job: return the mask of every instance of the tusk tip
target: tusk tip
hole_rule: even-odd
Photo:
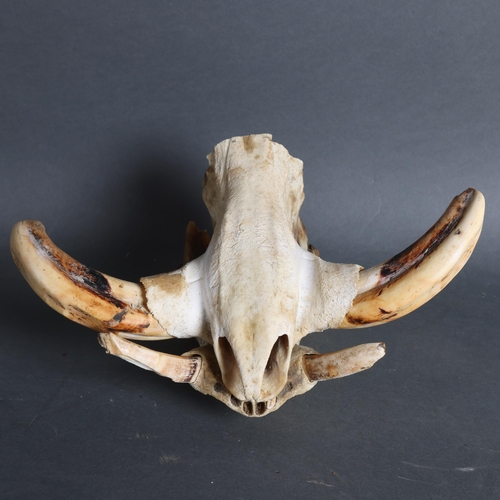
[[[355,328],[373,326],[397,319],[415,310],[433,297],[447,285],[463,267],[473,251],[481,232],[485,209],[485,199],[481,192],[473,188],[468,188],[454,198],[439,220],[420,238],[401,252],[379,265],[361,271],[359,275],[358,292],[349,311],[340,326],[342,328]]]

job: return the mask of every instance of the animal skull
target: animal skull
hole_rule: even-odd
[[[302,338],[312,332],[333,328],[360,328],[386,323],[409,313],[433,297],[457,274],[469,257],[479,237],[484,213],[484,198],[480,192],[469,188],[454,199],[441,218],[426,234],[405,250],[386,262],[367,270],[355,265],[329,263],[319,258],[319,252],[310,245],[299,212],[303,199],[302,162],[292,156],[268,134],[232,138],[219,143],[208,157],[209,166],[204,179],[203,196],[214,225],[212,238],[189,223],[186,235],[185,266],[175,271],[141,279],[141,285],[119,280],[82,265],[55,246],[46,234],[43,225],[36,221],[20,221],[12,230],[11,249],[15,262],[30,285],[47,304],[68,318],[99,332],[99,341],[107,352],[178,382],[187,382],[200,392],[214,396],[233,410],[247,416],[262,416],[277,409],[288,399],[311,389],[318,381],[346,376],[369,368],[386,353],[384,343],[366,344],[327,354],[320,354],[299,344]],[[142,347],[130,340],[157,340],[196,337],[201,346],[181,356],[169,355]]]

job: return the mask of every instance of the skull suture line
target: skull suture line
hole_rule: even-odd
[[[190,223],[186,234],[185,265],[179,270],[142,279],[140,284],[118,280],[82,265],[57,248],[48,237],[41,222],[23,221],[15,225],[11,239],[11,247],[15,262],[30,285],[47,304],[70,319],[98,331],[100,343],[112,354],[178,382],[187,382],[200,392],[214,396],[232,409],[246,416],[262,416],[277,409],[288,399],[311,389],[318,381],[346,376],[369,368],[385,354],[383,343],[365,344],[329,354],[320,354],[298,343],[306,334],[331,328],[357,328],[386,323],[413,311],[440,291],[465,264],[479,238],[484,214],[484,198],[480,192],[469,188],[454,199],[438,222],[415,243],[388,261],[366,270],[356,265],[335,264],[324,261],[308,241],[299,213],[303,198],[302,162],[294,158],[268,134],[229,138],[219,144],[208,157],[209,166],[204,179],[203,198],[210,212],[214,227],[212,238]],[[175,356],[150,350],[131,341],[197,337],[201,346],[181,356]]]

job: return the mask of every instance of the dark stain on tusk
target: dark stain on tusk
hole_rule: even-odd
[[[354,317],[349,314],[348,320],[351,325],[360,326],[373,324],[374,320],[372,317]],[[394,313],[387,312],[380,308],[381,314],[377,315],[376,320],[379,321],[387,321],[394,318],[398,317],[398,312],[392,312]]]
[[[127,304],[117,299],[112,295],[112,291],[108,281],[101,273],[78,262],[62,252],[56,247],[48,244],[46,234],[41,225],[37,224],[28,228],[29,235],[32,242],[37,251],[43,255],[55,266],[60,270],[77,286],[91,292],[121,309],[127,308]]]
[[[42,223],[34,220],[25,220],[15,225],[11,235],[11,252],[16,264],[29,284],[48,305],[68,318],[89,328],[102,332],[118,331],[122,334],[138,334],[154,338],[171,338],[150,313],[145,304],[144,290],[141,285],[119,280],[81,264],[56,246],[48,236]]]
[[[447,213],[430,229],[418,240],[404,250],[393,257],[383,264],[380,270],[380,277],[378,285],[383,285],[405,273],[412,268],[417,267],[422,260],[433,252],[441,243],[446,237],[452,233],[461,219],[464,212],[474,194],[475,189],[469,188],[455,198],[450,205],[451,213]],[[460,230],[457,230],[456,234],[460,234]]]
[[[404,250],[380,265],[361,271],[360,276],[359,292],[353,301],[353,305],[344,318],[341,328],[355,328],[381,324],[403,316],[419,307],[443,289],[463,266],[470,255],[480,235],[484,213],[484,197],[475,189],[469,188],[454,198],[438,221],[420,238]]]

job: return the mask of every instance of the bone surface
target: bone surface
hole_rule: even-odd
[[[439,221],[421,238],[401,253],[379,265],[366,270],[355,264],[335,264],[324,261],[309,243],[299,212],[303,199],[302,162],[292,156],[268,134],[230,138],[218,144],[208,158],[209,164],[203,184],[203,198],[213,221],[213,236],[190,223],[187,228],[183,268],[141,279],[141,283],[126,282],[86,267],[63,252],[49,239],[42,224],[36,221],[21,221],[12,230],[11,251],[20,271],[38,295],[55,310],[76,322],[100,332],[99,340],[108,353],[178,382],[189,382],[196,390],[214,397],[244,416],[260,417],[278,409],[290,398],[308,391],[319,381],[346,376],[368,369],[385,354],[385,346],[380,341],[322,355],[298,343],[309,333],[336,328],[356,328],[382,324],[400,317],[414,310],[438,293],[461,269],[471,254],[480,234],[484,212],[484,198],[478,190],[468,189],[454,199]],[[200,346],[181,356],[165,354],[138,345],[130,340],[158,340],[173,338],[198,338]]]

